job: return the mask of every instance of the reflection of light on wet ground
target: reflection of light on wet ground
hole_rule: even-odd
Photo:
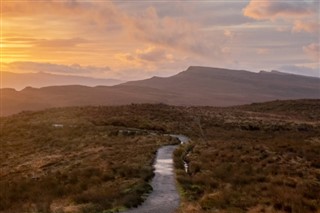
[[[155,165],[155,173],[157,173],[169,175],[171,174],[173,169],[172,167],[172,163],[173,163],[172,159],[158,159]]]
[[[133,209],[123,212],[124,213],[170,213],[175,212],[179,205],[179,196],[178,192],[176,188],[173,169],[173,163],[172,156],[176,146],[170,146],[172,145],[163,147],[158,150],[157,157],[154,165],[155,171],[155,176],[153,179],[151,184],[153,188],[152,192],[147,199],[142,205],[137,208]],[[184,136],[185,137],[179,137],[183,135],[172,135],[172,137],[177,137],[181,143],[188,142],[188,138]]]
[[[189,138],[183,135],[180,135],[170,134],[171,137],[178,138],[180,140],[181,144],[187,143],[189,140]]]

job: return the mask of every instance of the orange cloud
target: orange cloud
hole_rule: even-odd
[[[270,1],[251,0],[247,6],[243,10],[243,14],[248,17],[258,20],[269,20],[275,23],[278,19],[285,20],[288,24],[292,25],[292,32],[304,32],[313,33],[319,31],[318,14],[317,8],[319,7],[318,3],[316,0],[312,2],[300,1]],[[282,27],[277,26],[277,31],[287,31],[286,27],[280,26]]]
[[[292,18],[303,17],[308,16],[315,13],[315,11],[312,6],[313,5],[302,1],[294,1],[290,2],[286,1],[270,1],[264,0],[266,1],[256,0],[251,0],[249,4],[243,9],[243,13],[245,16],[253,18],[259,20],[273,19],[282,18],[286,19],[287,18]]]
[[[65,30],[76,23],[81,23],[80,30],[87,27],[95,27],[97,31],[102,29],[105,30],[116,29],[120,24],[122,14],[112,1],[84,1],[70,0],[62,1],[40,0],[35,1],[4,1],[2,4],[2,8],[3,16],[6,22],[10,19],[16,20],[21,17],[27,18],[26,21],[29,19],[35,25],[39,25],[48,22],[53,27],[59,28],[61,30],[65,25],[69,24]],[[68,29],[72,31],[76,29]]]
[[[319,32],[320,26],[320,24],[316,22],[312,21],[311,22],[298,20],[294,22],[294,25],[292,31],[295,32],[300,32],[304,31],[309,33],[318,32]]]
[[[320,47],[319,43],[312,43],[308,45],[303,47],[303,51],[311,57],[317,62],[319,63],[320,57]]]
[[[104,67],[86,66],[82,66],[78,64],[67,65],[48,63],[28,62],[20,61],[19,62],[15,62],[4,64],[5,68],[11,71],[18,72],[43,72],[50,73],[69,74],[76,75],[93,74],[97,74],[99,75],[107,73],[111,71],[112,70],[108,67]]]
[[[311,43],[309,35],[292,35],[287,43],[285,36],[278,36],[277,32],[269,31],[271,26],[290,32],[290,24],[297,24],[293,32],[314,32],[312,25],[304,26],[296,20],[303,22],[307,19],[311,23],[316,21],[310,14],[316,14],[306,1],[265,1],[251,1],[244,11],[245,15],[258,20],[269,20],[278,23],[258,22],[243,16],[240,19],[243,2],[191,1],[177,1],[173,3],[164,4],[158,1],[141,1],[137,2],[123,1],[44,0],[30,1],[2,1],[3,23],[2,49],[5,63],[17,61],[29,61],[65,65],[80,63],[84,68],[90,65],[100,67],[110,66],[113,73],[123,70],[131,70],[133,74],[145,70],[152,71],[179,70],[193,64],[212,66],[225,66],[232,61],[241,61],[245,68],[250,63],[255,63],[261,66],[265,58],[279,59],[275,54],[281,54],[282,58],[305,58],[302,51],[292,52],[292,45]],[[277,44],[286,44],[291,47],[283,51],[288,54],[277,53],[260,56],[256,52],[258,48],[268,48],[271,52]],[[184,6],[192,8],[192,10],[180,10]],[[261,50],[257,52],[264,55],[266,50]],[[218,15],[214,15],[211,11],[216,11]],[[310,47],[305,47],[306,53]]]
[[[88,43],[89,41],[89,40],[81,38],[72,38],[70,39],[45,39],[37,40],[35,43],[35,45],[42,47],[50,47],[54,48],[65,47],[73,47],[83,43]]]
[[[265,55],[269,53],[271,51],[269,49],[265,48],[259,48],[256,50],[257,54],[261,55]]]
[[[10,37],[8,38],[4,38],[4,43],[9,44],[11,45],[9,46],[24,46],[29,48],[30,47],[37,47],[35,46],[42,47],[50,47],[55,48],[68,47],[72,47],[85,43],[89,43],[90,41],[86,39],[77,37],[76,38],[64,39],[39,39],[23,37],[19,38],[20,37]]]
[[[114,66],[120,65],[124,58],[129,58],[120,54],[117,58],[122,60],[115,62],[113,55],[117,52],[132,52],[140,46],[154,46],[156,51],[163,49],[174,54],[189,54],[195,57],[219,58],[223,55],[220,47],[220,42],[211,36],[200,33],[201,29],[201,25],[192,22],[185,17],[160,16],[153,5],[136,13],[128,12],[119,8],[116,4],[111,1],[54,1],[40,0],[36,2],[16,1],[4,3],[3,10],[6,23],[8,23],[5,29],[6,33],[15,33],[21,35],[6,39],[10,43],[28,43],[36,48],[22,49],[30,54],[28,60],[45,61],[45,57],[48,61],[53,62],[53,58],[60,63],[68,63],[71,58],[84,59],[83,63],[90,64],[98,59],[88,59],[92,56],[107,51],[112,51],[112,53],[105,53],[103,62],[110,64]],[[142,60],[154,59],[156,54],[163,59],[165,55],[161,52],[151,52],[140,56],[136,54],[137,57]],[[61,61],[62,53],[63,52],[65,60]],[[106,54],[110,56],[108,61],[106,58]],[[9,60],[14,62],[14,57]],[[81,38],[77,37],[81,34]]]
[[[4,17],[11,18],[9,17],[40,16],[47,16],[66,22],[80,19],[82,24],[80,28],[84,29],[87,26],[89,30],[92,26],[98,27],[93,30],[119,30],[123,33],[127,34],[127,39],[135,39],[142,42],[147,42],[167,48],[173,48],[177,50],[188,51],[192,53],[203,55],[208,55],[213,49],[217,50],[214,45],[209,45],[207,40],[201,35],[197,33],[200,27],[183,18],[177,18],[166,16],[161,18],[154,7],[150,7],[138,14],[132,14],[126,13],[118,8],[112,1],[105,1],[101,2],[97,1],[92,2],[86,1],[54,1],[40,0],[36,2],[7,2],[3,4]],[[51,46],[50,44],[59,43],[71,43],[75,40],[64,41],[57,39],[54,41],[43,41],[43,44]]]
[[[226,37],[231,39],[235,38],[236,34],[236,33],[230,30],[226,29],[224,31],[224,36],[226,36]]]
[[[203,34],[199,34],[201,27],[196,24],[191,22],[184,18],[175,18],[167,16],[163,17],[160,17],[154,7],[150,7],[138,15],[129,16],[125,18],[123,24],[126,29],[128,34],[141,41],[150,43],[156,46],[159,46],[163,48],[167,48],[180,51],[203,56],[212,57],[213,54],[217,56],[216,52],[220,52],[219,47],[212,42],[212,38],[206,38]]]
[[[163,48],[161,48],[153,46],[150,46],[144,49],[138,49],[133,53],[121,53],[115,54],[115,59],[120,60],[124,63],[130,65],[134,67],[148,68],[149,70],[153,70],[158,66],[154,66],[164,62],[167,63],[171,63],[175,62],[175,59],[171,53],[167,53],[167,51]]]
[[[161,61],[172,62],[173,60],[173,55],[169,53],[165,53],[167,52],[163,49],[157,48],[151,46],[146,49],[142,50],[137,50],[136,53],[137,57],[143,60],[148,61],[156,62],[157,61]]]

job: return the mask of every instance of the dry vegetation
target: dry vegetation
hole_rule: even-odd
[[[175,160],[177,177],[182,197],[182,204],[179,212],[187,213],[193,212],[317,212],[320,208],[320,120],[320,100],[301,100],[299,101],[280,101],[229,108],[199,107],[174,107],[161,104],[153,105],[148,104],[113,107],[76,107],[51,109],[39,112],[26,112],[1,119],[0,212],[10,213],[23,212],[53,213],[74,212],[114,212],[120,209],[133,207],[139,204],[151,189],[148,183],[153,175],[152,163],[157,149],[162,145],[178,142],[167,137],[161,136],[162,133],[180,133],[189,136],[193,142],[175,151]],[[189,174],[183,171],[182,158],[189,162]],[[150,131],[160,134],[150,134]]]
[[[320,101],[308,101],[281,101],[230,108],[222,110],[206,108],[206,115],[202,117],[202,129],[204,137],[200,139],[196,138],[193,143],[179,149],[175,153],[175,159],[177,170],[177,178],[180,185],[184,201],[179,211],[184,213],[193,212],[291,212],[299,213],[308,212],[320,212],[320,125],[319,121],[320,109]],[[189,174],[184,173],[181,164],[181,157],[189,162]]]
[[[156,151],[161,145],[176,143],[178,142],[168,137],[147,134],[143,131],[129,130],[120,124],[122,117],[115,122],[115,118],[119,116],[113,113],[113,108],[108,109],[98,108],[71,108],[67,109],[57,109],[33,113],[26,113],[2,119],[1,124],[1,149],[0,212],[36,212],[40,213],[53,212],[101,212],[105,210],[115,211],[119,209],[134,207],[143,201],[145,194],[152,190],[149,181],[153,176],[153,170],[152,166]],[[104,115],[110,123],[102,124],[99,119]],[[88,114],[88,109],[92,114]]]

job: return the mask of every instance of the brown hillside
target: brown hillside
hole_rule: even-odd
[[[3,89],[1,98],[2,104],[2,116],[13,114],[25,110],[36,110],[54,107],[73,106],[96,105],[121,105],[135,103],[164,103],[174,105],[197,106],[205,105],[212,106],[228,106],[275,100],[296,99],[306,99],[304,98],[316,99],[320,99],[320,79],[295,75],[263,72],[257,73],[216,68],[198,67],[190,67],[189,69],[174,76],[166,78],[154,77],[146,80],[130,82],[123,84],[110,87],[102,86],[95,87],[77,86],[59,86],[47,87],[36,89],[30,87],[18,92],[13,90]]]

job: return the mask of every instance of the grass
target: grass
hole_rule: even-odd
[[[2,119],[1,124],[2,131],[1,138],[1,149],[0,212],[65,212],[72,207],[75,212],[100,212],[104,210],[113,210],[136,207],[144,200],[144,195],[152,190],[149,182],[153,175],[153,163],[157,149],[163,145],[177,143],[177,141],[165,136],[147,134],[141,131],[122,133],[127,127],[108,124],[99,124],[92,122],[93,117],[87,115],[85,107],[78,111],[58,109],[34,113],[25,113]],[[64,125],[55,128],[56,123]]]
[[[320,160],[320,126],[318,116],[320,112],[320,100],[301,100],[299,101],[280,101],[227,108],[205,107],[177,107],[160,104],[155,105],[147,104],[112,107],[80,107],[58,108],[35,112],[25,112],[8,117],[1,118],[0,193],[0,213],[31,212],[79,212],[114,212],[139,205],[151,190],[149,182],[153,175],[153,163],[157,149],[162,145],[178,143],[177,141],[161,135],[168,133],[185,134],[194,142],[180,147],[175,151],[174,160],[179,187],[182,197],[181,208],[177,211],[182,213],[197,212],[317,212],[320,208]],[[189,171],[187,175],[184,170],[183,160],[189,163]]]
[[[186,156],[189,163],[189,174],[184,173],[179,163],[187,148],[181,147],[175,153],[174,157],[178,182],[183,191],[183,202],[181,207],[177,212],[278,212],[292,212],[296,213],[307,212],[318,212],[320,208],[320,172],[319,167],[320,145],[320,127],[318,119],[311,121],[307,111],[298,112],[294,118],[293,112],[295,105],[290,101],[288,105],[288,111],[284,110],[286,102],[275,102],[277,106],[281,104],[282,109],[272,114],[272,103],[265,104],[270,108],[266,113],[264,104],[259,104],[257,109],[253,105],[219,110],[207,108],[206,117],[203,117],[202,127],[206,139],[196,138],[193,143],[191,152]],[[309,107],[319,112],[319,102],[313,102],[313,106],[308,102]],[[296,101],[298,111],[304,103]]]

